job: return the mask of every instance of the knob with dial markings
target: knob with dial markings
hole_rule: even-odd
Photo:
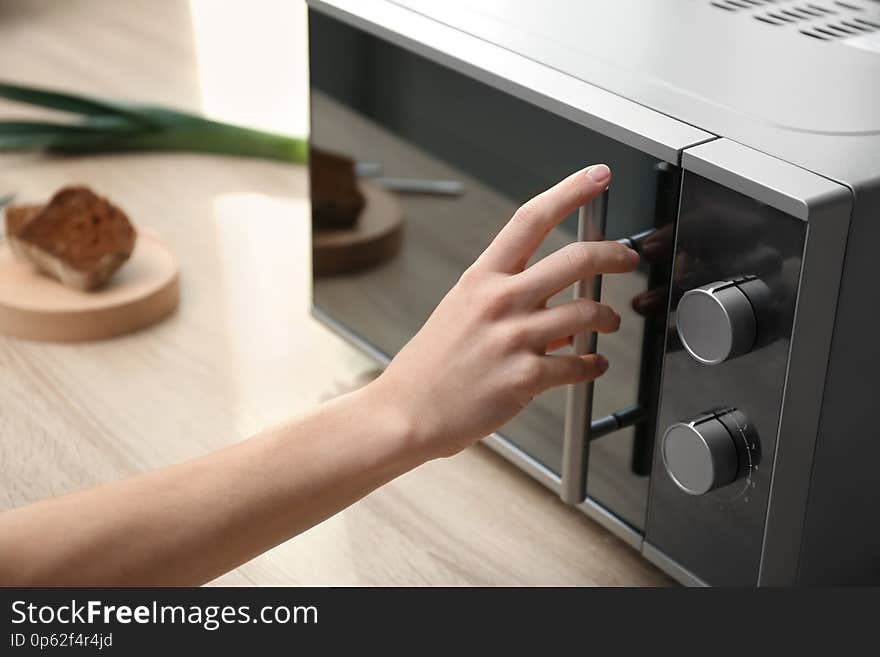
[[[674,482],[681,490],[692,495],[701,495],[730,484],[748,474],[749,470],[757,464],[759,454],[757,440],[750,428],[748,420],[742,413],[734,409],[727,409],[722,411],[703,414],[688,422],[676,423],[669,427],[662,438],[661,453],[667,471]]]

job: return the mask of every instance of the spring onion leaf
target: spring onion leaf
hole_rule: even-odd
[[[132,151],[188,151],[253,157],[299,163],[307,161],[308,147],[304,139],[257,130],[210,120],[197,115],[159,106],[124,103],[0,82],[0,98],[63,111],[78,115],[79,119],[68,123],[40,121],[0,120],[0,152],[36,150],[58,153],[81,154]]]

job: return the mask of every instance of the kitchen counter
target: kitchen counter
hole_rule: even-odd
[[[153,328],[108,341],[74,345],[43,344],[0,338],[0,510],[196,456],[242,439],[271,423],[302,412],[369,377],[374,363],[309,317],[310,261],[307,177],[304,167],[246,159],[180,154],[152,154],[67,158],[21,155],[0,157],[0,193],[15,191],[22,200],[40,200],[63,184],[86,183],[118,202],[138,225],[159,231],[172,246],[181,262],[182,299],[177,314]],[[482,445],[453,458],[430,463],[402,477],[324,523],[218,579],[216,584],[447,585],[663,585],[670,581],[633,550]],[[301,134],[307,127],[305,6],[284,0],[238,3],[128,0],[124,3],[89,1],[6,0],[0,4],[0,79],[201,110],[219,118]],[[0,102],[0,117],[39,114]]]

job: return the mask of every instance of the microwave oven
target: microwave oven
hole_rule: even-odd
[[[376,213],[355,235],[367,241],[341,264],[322,260],[314,237],[313,313],[318,319],[386,363],[421,326],[435,306],[522,202],[587,163],[606,162],[615,178],[604,198],[568,218],[548,236],[539,257],[575,239],[623,239],[643,253],[639,270],[578,286],[550,303],[589,294],[612,306],[624,317],[618,334],[578,337],[575,348],[601,350],[613,365],[596,383],[546,392],[485,443],[611,531],[682,583],[700,585],[870,584],[880,582],[880,489],[874,487],[880,455],[877,311],[880,232],[880,3],[870,0],[800,2],[781,0],[649,0],[445,3],[428,0],[309,0],[310,100],[313,222]],[[373,220],[398,222],[370,237]],[[332,165],[317,178],[320,157]]]

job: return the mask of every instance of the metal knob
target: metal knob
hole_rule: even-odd
[[[708,413],[688,422],[677,423],[669,427],[663,436],[661,446],[663,462],[671,478],[683,491],[692,495],[701,495],[734,482],[741,472],[739,451],[733,436],[718,414]],[[730,424],[729,411],[724,419]]]
[[[753,277],[716,282],[693,289],[685,293],[679,302],[676,314],[676,328],[683,346],[692,357],[702,364],[714,365],[749,352],[755,344],[758,327],[756,308],[766,302],[769,292],[765,284]]]

